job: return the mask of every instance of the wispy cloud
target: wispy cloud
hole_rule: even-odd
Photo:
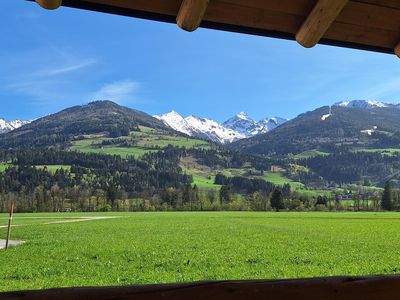
[[[17,53],[5,60],[4,71],[6,75],[0,76],[1,81],[0,86],[0,92],[22,96],[26,99],[26,103],[30,103],[39,111],[45,112],[52,111],[62,108],[68,105],[80,104],[83,101],[89,101],[88,97],[91,93],[91,89],[89,86],[94,76],[84,76],[92,73],[92,67],[98,64],[98,59],[94,57],[88,56],[65,49],[55,49],[51,48],[35,49],[29,53],[25,52]],[[40,55],[44,50],[49,55]]]
[[[62,75],[68,73],[75,72],[93,65],[97,63],[97,60],[93,59],[94,58],[90,58],[79,62],[74,62],[74,63],[61,66],[57,66],[53,68],[39,71],[36,75],[45,77],[52,76]]]
[[[128,104],[137,103],[141,102],[137,98],[137,92],[140,86],[141,85],[137,82],[129,79],[125,80],[117,81],[105,84],[96,92],[93,94],[92,98],[95,100],[111,100],[119,103],[120,104]]]
[[[394,97],[395,94],[398,98],[398,94],[400,91],[400,77],[398,77],[390,80],[386,80],[383,82],[373,86],[365,91],[364,93],[366,98],[371,99],[380,99]],[[391,100],[399,101],[400,99],[393,99]]]

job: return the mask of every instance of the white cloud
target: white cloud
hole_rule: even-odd
[[[98,62],[94,59],[89,59],[78,62],[74,62],[76,63],[60,66],[58,66],[54,68],[40,71],[35,75],[39,76],[47,77],[51,76],[62,75],[80,70],[93,65],[97,63]]]
[[[138,103],[139,101],[136,96],[138,90],[141,85],[137,82],[129,79],[127,80],[117,81],[105,84],[96,92],[92,96],[93,100],[109,100],[114,101],[120,104]]]

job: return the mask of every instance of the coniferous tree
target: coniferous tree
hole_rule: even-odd
[[[277,188],[275,188],[272,194],[271,199],[271,207],[278,211],[285,208],[284,205],[283,193],[282,193],[281,189]]]
[[[381,205],[382,209],[386,210],[390,210],[389,211],[393,209],[393,196],[392,189],[390,183],[391,182],[386,182],[385,186],[384,187],[384,191],[382,195]]]

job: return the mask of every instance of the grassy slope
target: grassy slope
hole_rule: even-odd
[[[148,213],[116,214],[124,218],[75,223],[14,227],[13,238],[28,241],[25,245],[6,251],[0,249],[0,291],[68,286],[88,286],[121,285],[202,280],[284,278],[341,275],[391,274],[398,273],[399,267],[397,254],[400,241],[400,217],[398,213],[184,213]],[[5,229],[1,228],[0,236],[5,236]],[[73,213],[58,216],[73,216]]]
[[[329,153],[320,151],[318,150],[309,150],[302,152],[294,156],[295,159],[306,159],[311,158],[317,156],[325,156],[329,155]]]
[[[288,184],[290,185],[292,189],[300,189],[304,188],[304,184],[300,182],[296,182],[286,177],[281,173],[277,172],[265,172],[263,177],[262,175],[262,179],[263,178],[267,181],[271,182],[277,185],[281,185]]]
[[[140,126],[141,132],[132,132],[131,136],[137,143],[137,145],[130,147],[119,147],[115,146],[93,147],[92,144],[99,144],[104,140],[108,140],[110,139],[103,136],[95,136],[85,137],[85,139],[74,141],[71,150],[74,150],[89,153],[99,153],[113,155],[118,155],[125,157],[129,155],[133,155],[136,157],[140,157],[147,153],[157,151],[156,147],[163,148],[167,147],[169,145],[180,147],[193,148],[208,148],[209,144],[204,141],[192,138],[188,138],[183,136],[179,136],[167,135],[151,128]]]
[[[366,148],[362,149],[358,148],[355,148],[354,151],[371,152],[376,152],[380,153],[384,155],[388,155],[392,156],[397,155],[400,153],[400,149],[398,148],[384,148],[380,149],[376,148],[369,148],[371,149]]]

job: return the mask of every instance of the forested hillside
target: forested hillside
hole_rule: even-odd
[[[86,135],[103,133],[110,137],[128,136],[131,131],[139,131],[139,125],[168,131],[172,131],[160,121],[145,113],[118,105],[110,101],[96,101],[85,105],[72,107],[55,114],[41,118],[16,130],[12,131],[7,134],[0,135],[0,148],[24,148],[33,147],[33,148],[54,146],[62,147],[74,138],[80,135]]]
[[[349,148],[382,148],[399,147],[400,143],[400,108],[386,107],[369,109],[355,108],[351,108],[336,106],[331,107],[326,106],[317,109],[313,111],[304,113],[280,126],[274,130],[268,133],[233,143],[228,146],[229,148],[248,153],[264,155],[277,155],[298,154],[304,151],[316,149],[323,151],[332,151],[336,147],[341,146]]]
[[[168,210],[379,210],[383,186],[388,182],[394,187],[400,187],[400,151],[397,140],[400,127],[397,107],[383,107],[367,109],[343,107],[325,107],[304,114],[264,135],[234,143],[228,147],[205,140],[193,138],[167,127],[160,121],[144,113],[120,106],[110,101],[97,101],[87,105],[74,107],[40,119],[13,131],[0,136],[0,211],[5,211],[10,200],[15,200],[18,211],[55,211]],[[393,208],[400,207],[400,198],[396,196],[393,200]]]

